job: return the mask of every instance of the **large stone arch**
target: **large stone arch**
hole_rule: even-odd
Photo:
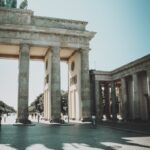
[[[0,57],[7,58],[14,58],[19,59],[19,77],[18,100],[18,116],[17,120],[24,123],[28,122],[28,88],[29,74],[28,76],[29,68],[29,59],[37,59],[41,60],[47,64],[47,68],[45,68],[45,73],[44,100],[45,104],[44,117],[49,120],[59,121],[60,117],[60,60],[67,60],[69,67],[73,61],[70,60],[74,59],[76,66],[78,63],[78,69],[76,73],[78,78],[77,85],[78,89],[76,89],[78,94],[78,100],[81,104],[78,109],[80,112],[76,118],[79,119],[86,120],[90,118],[90,112],[89,81],[89,60],[88,62],[89,43],[95,34],[94,32],[90,32],[86,30],[87,22],[54,18],[34,16],[32,10],[10,9],[4,8],[0,8]],[[71,72],[69,82],[73,78]],[[78,55],[75,60],[75,55]],[[80,59],[80,62],[76,61]],[[76,101],[76,98],[73,100]]]

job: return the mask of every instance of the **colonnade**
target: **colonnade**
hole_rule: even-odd
[[[44,90],[44,117],[49,120],[51,121],[58,122],[60,121],[61,107],[61,97],[60,92],[61,94],[60,83],[60,52],[61,48],[57,46],[53,46],[55,47],[50,47],[45,58],[45,64],[47,67],[45,68],[46,78]],[[20,47],[19,62],[19,74],[18,101],[18,109],[17,122],[25,123],[29,123],[28,116],[28,108],[29,86],[29,71],[30,49],[30,45],[26,44],[22,44]],[[90,108],[90,103],[89,80],[89,76],[88,51],[90,51],[85,49],[81,49],[76,52],[79,53],[81,63],[80,64],[80,71],[75,72],[75,74],[77,74],[79,80],[74,84],[76,85],[70,85],[69,87],[71,90],[71,86],[75,86],[79,96],[78,98],[79,100],[79,105],[80,103],[78,110],[81,110],[80,115],[78,118],[83,120],[87,120],[91,117]],[[72,77],[70,74],[69,81]],[[68,65],[72,65],[70,64],[68,63]]]
[[[108,119],[112,119],[117,120],[115,119],[130,120],[149,120],[150,118],[150,71],[148,70],[144,70],[128,75],[129,76],[124,76],[121,78],[117,78],[114,80],[106,80],[96,81],[95,79],[95,93],[91,95],[95,95],[95,100],[94,104],[92,101],[92,106],[97,111],[92,111],[92,113],[96,115],[99,120],[104,119],[103,117],[105,116],[107,120]]]
[[[45,58],[45,75],[44,98],[44,115],[45,119],[55,122],[59,122],[60,121],[61,107],[61,97],[60,92],[61,94],[60,83],[60,52],[61,48],[57,46],[53,47],[50,47]],[[78,82],[72,85],[70,83],[69,85],[70,90],[73,85],[74,86],[79,96],[78,98],[79,102],[78,109],[79,110],[81,111],[78,117],[78,119],[82,120],[86,120],[90,118],[91,116],[90,107],[90,103],[89,76],[89,66],[88,61],[89,63],[88,53],[89,49],[81,49],[76,52],[79,54],[80,58],[80,66],[75,66],[80,68],[78,72],[78,70],[74,73],[78,76]],[[29,122],[28,117],[28,112],[29,82],[29,71],[30,49],[30,45],[26,44],[22,44],[20,47],[19,62],[19,74],[18,101],[18,109],[17,122],[27,123]],[[68,79],[71,80],[72,76],[71,74]],[[72,101],[74,101],[69,99],[70,103]],[[72,63],[68,63],[69,66]],[[75,103],[77,99],[74,99]]]

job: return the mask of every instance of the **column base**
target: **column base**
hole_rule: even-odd
[[[31,120],[26,119],[16,119],[16,123],[29,124],[33,123],[30,121]]]
[[[86,118],[82,118],[81,121],[84,122],[91,122],[92,120],[92,118],[90,117]]]
[[[62,122],[60,118],[54,118],[50,120],[50,123],[61,123]]]
[[[112,118],[113,121],[117,121],[119,119],[115,116],[113,117]]]

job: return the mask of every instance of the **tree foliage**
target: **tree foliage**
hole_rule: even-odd
[[[13,113],[17,111],[12,107],[8,105],[2,101],[0,101],[0,112],[3,113]]]

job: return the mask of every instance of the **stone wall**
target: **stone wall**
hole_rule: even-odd
[[[32,20],[31,16],[33,15],[33,12],[29,10],[12,9],[4,8],[0,7],[0,24],[8,24],[23,25],[27,25],[31,24],[31,18]]]

